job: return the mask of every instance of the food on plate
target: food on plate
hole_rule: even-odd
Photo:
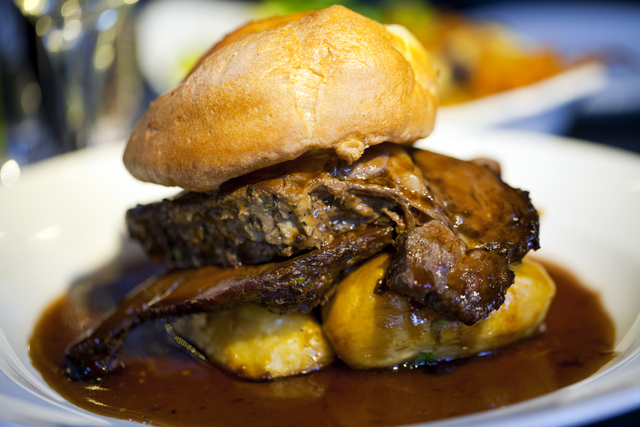
[[[68,375],[77,380],[96,380],[125,367],[118,354],[130,330],[143,322],[162,317],[173,323],[175,333],[223,368],[249,379],[269,379],[307,373],[334,362],[334,353],[352,368],[412,366],[488,352],[538,331],[555,291],[551,280],[540,267],[528,263],[517,266],[528,252],[538,248],[538,215],[526,192],[503,183],[497,165],[483,160],[466,161],[411,147],[412,142],[431,133],[437,106],[435,74],[429,55],[405,28],[393,25],[386,27],[340,6],[252,23],[226,37],[206,55],[181,85],[154,101],[132,134],[124,154],[124,164],[137,179],[185,189],[175,198],[133,208],[126,215],[128,230],[152,257],[173,270],[140,285],[96,325],[67,347]],[[381,329],[377,304],[387,305],[388,322]],[[412,336],[404,353],[399,351],[404,336]],[[369,361],[369,352],[384,350]],[[350,316],[356,324],[344,326]]]
[[[504,304],[486,318],[470,326],[443,318],[432,311],[415,305],[409,297],[393,292],[376,293],[379,282],[385,279],[392,255],[386,252],[373,257],[348,276],[338,285],[335,295],[322,309],[323,329],[340,359],[352,368],[380,368],[403,365],[418,365],[425,362],[434,363],[462,358],[491,351],[537,333],[547,313],[555,292],[555,283],[540,264],[527,259],[513,267],[516,275],[514,283],[507,292]]]
[[[548,46],[534,47],[523,41],[522,37],[499,23],[474,20],[463,15],[429,8],[422,4],[414,2],[401,2],[387,9],[384,21],[405,26],[413,33],[431,54],[440,71],[438,86],[441,105],[452,105],[525,86],[555,75],[568,68],[569,64]]]
[[[384,142],[409,143],[429,134],[432,129],[437,106],[434,69],[426,52],[407,30],[398,26],[385,27],[339,6],[307,15],[294,13],[288,21],[281,17],[272,18],[272,26],[262,23],[249,24],[235,33],[245,34],[238,39],[232,34],[223,39],[180,86],[155,100],[132,133],[124,155],[125,167],[138,179],[200,192],[214,191],[224,182],[252,171],[294,159],[310,150],[331,149],[348,162],[356,161],[367,147]]]
[[[199,314],[177,318],[173,326],[178,335],[202,351],[208,360],[241,377],[253,379],[272,379],[307,373],[331,365],[335,360],[335,354],[331,344],[324,334],[322,325],[315,316],[307,313],[292,313],[285,315],[270,312],[267,308],[254,304],[238,304],[227,310]]]
[[[202,362],[176,345],[166,332],[167,325],[162,319],[144,324],[132,334],[119,354],[128,366],[114,375],[104,376],[101,381],[70,381],[64,370],[65,347],[109,308],[104,300],[115,301],[136,283],[160,267],[136,259],[129,268],[126,260],[120,259],[108,269],[116,276],[104,279],[102,268],[71,288],[44,311],[29,342],[29,354],[34,366],[54,391],[79,407],[104,416],[157,425],[193,426],[198,425],[254,425],[287,421],[293,425],[328,426],[339,422],[344,426],[379,425],[408,425],[502,407],[558,390],[588,377],[612,359],[615,331],[598,295],[584,286],[571,274],[549,262],[543,263],[557,284],[557,292],[545,321],[545,332],[482,356],[425,365],[414,369],[351,369],[338,360],[332,365],[309,374],[269,381],[243,381],[212,364]]]

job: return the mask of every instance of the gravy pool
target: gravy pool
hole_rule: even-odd
[[[86,308],[86,298],[74,297],[74,293],[100,295],[123,286],[118,280],[94,290],[89,286],[77,287],[49,307],[38,322],[30,342],[30,355],[33,363],[51,387],[75,405],[100,415],[159,425],[186,426],[276,426],[327,426],[398,425],[429,421],[501,407],[548,393],[581,380],[591,375],[612,358],[614,328],[597,295],[584,288],[570,273],[552,264],[544,263],[557,285],[557,292],[546,321],[546,332],[485,356],[411,370],[354,371],[339,365],[304,376],[260,383],[243,381],[185,354],[160,333],[161,325],[148,325],[131,334],[120,355],[127,365],[125,369],[98,382],[71,381],[64,372],[65,347],[82,331],[98,319],[100,314]]]

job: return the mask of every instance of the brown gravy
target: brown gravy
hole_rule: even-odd
[[[582,287],[572,275],[554,265],[546,263],[546,267],[557,283],[558,291],[546,321],[547,329],[545,333],[489,355],[422,369],[399,371],[355,371],[338,366],[304,376],[271,382],[256,383],[241,381],[178,351],[157,330],[157,325],[132,334],[121,354],[128,368],[95,383],[70,381],[63,371],[66,345],[85,327],[96,319],[70,294],[51,305],[38,322],[30,344],[30,355],[34,365],[52,388],[77,406],[101,415],[160,425],[190,426],[201,425],[224,426],[242,425],[317,426],[393,425],[423,422],[501,407],[545,394],[588,377],[611,359],[615,327],[601,305],[598,296]]]

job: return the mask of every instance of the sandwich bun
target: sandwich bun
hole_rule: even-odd
[[[206,54],[182,84],[153,102],[134,130],[124,153],[124,163],[131,174],[140,180],[202,192],[215,190],[225,181],[268,166],[294,159],[308,151],[318,149],[334,149],[339,156],[349,162],[356,161],[367,147],[387,141],[406,145],[429,134],[433,127],[437,107],[436,74],[428,54],[416,39],[403,27],[382,25],[339,5],[311,13],[300,13],[251,23],[226,37]]]

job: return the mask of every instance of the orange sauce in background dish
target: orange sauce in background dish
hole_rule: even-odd
[[[188,426],[259,426],[399,425],[429,421],[501,407],[548,393],[589,377],[611,359],[614,340],[614,326],[596,294],[586,289],[569,273],[553,264],[544,263],[557,285],[557,294],[546,319],[546,332],[488,355],[416,369],[353,371],[340,364],[308,375],[269,382],[247,382],[230,375],[187,354],[170,341],[161,321],[142,326],[131,333],[120,355],[128,367],[97,382],[82,382],[70,380],[64,372],[65,348],[81,331],[97,320],[109,301],[119,297],[129,289],[122,279],[103,285],[91,284],[75,285],[69,293],[52,304],[40,318],[30,342],[30,354],[33,364],[50,386],[75,405],[101,415],[157,425]]]

